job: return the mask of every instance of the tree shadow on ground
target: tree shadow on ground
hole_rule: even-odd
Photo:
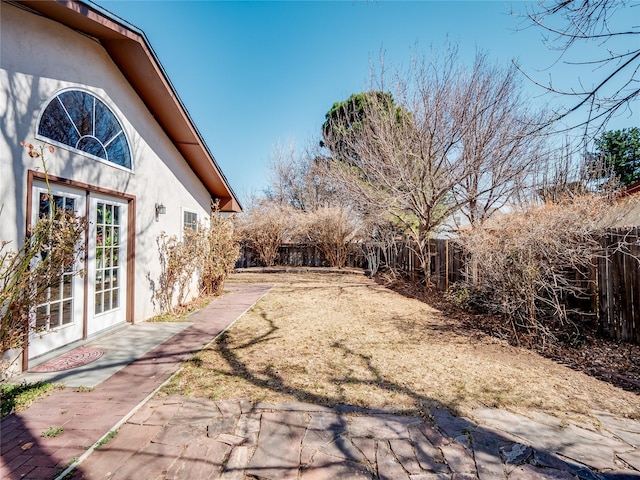
[[[349,415],[363,416],[367,415],[403,418],[416,418],[424,428],[422,432],[431,448],[439,451],[450,471],[446,474],[463,473],[464,467],[455,463],[469,460],[475,465],[476,473],[468,478],[493,479],[507,478],[508,473],[520,470],[534,476],[525,478],[578,478],[587,480],[594,479],[640,479],[640,474],[627,471],[602,473],[568,457],[544,450],[510,434],[480,425],[468,419],[454,416],[455,406],[444,404],[414,390],[410,386],[386,377],[373,363],[371,357],[355,351],[338,340],[331,345],[337,352],[355,358],[365,365],[368,374],[364,376],[345,375],[332,378],[331,382],[337,387],[337,393],[332,395],[319,394],[292,384],[272,366],[256,371],[240,358],[239,351],[277,338],[278,326],[263,315],[269,326],[267,331],[236,346],[231,345],[226,335],[222,334],[211,348],[218,353],[229,369],[225,375],[241,379],[255,386],[292,397],[305,404],[323,406],[341,414],[333,424],[327,426],[327,433],[331,438],[332,448],[342,460],[335,460],[336,464],[353,459],[353,442],[345,436],[348,431]],[[393,391],[410,397],[417,408],[411,411],[388,408],[366,408],[348,404],[344,388],[353,385],[371,386],[373,382],[380,389]],[[403,465],[400,443],[384,438],[376,440],[378,448],[387,448],[390,455],[398,464]],[[387,478],[373,465],[368,464],[373,479]],[[568,443],[561,448],[567,451],[581,446]],[[417,453],[422,447],[413,440],[412,449]],[[555,477],[563,472],[573,477]],[[435,470],[420,473],[434,473]]]
[[[374,279],[376,283],[408,298],[415,299],[433,307],[440,312],[444,322],[439,328],[443,331],[448,331],[465,336],[481,338],[486,336],[496,338],[506,342],[513,346],[525,348],[563,365],[630,392],[640,394],[640,345],[620,342],[600,337],[594,332],[586,332],[582,342],[577,347],[559,341],[541,344],[535,339],[527,337],[526,332],[520,332],[518,338],[514,336],[511,326],[506,322],[493,315],[471,312],[458,308],[447,298],[445,293],[413,282],[403,276],[390,277],[378,275]]]

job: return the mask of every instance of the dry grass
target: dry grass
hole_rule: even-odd
[[[344,404],[365,407],[386,407],[409,413],[428,415],[428,407],[439,406],[467,416],[473,408],[485,405],[505,408],[522,413],[533,409],[562,417],[585,417],[593,409],[638,417],[640,397],[558,364],[525,349],[516,348],[496,339],[464,330],[456,319],[445,316],[426,304],[388,290],[362,275],[351,274],[285,273],[271,274],[242,273],[232,275],[229,282],[274,283],[274,289],[240,319],[218,342],[196,356],[164,392],[217,399],[247,397],[255,401],[279,402],[293,400],[327,405]]]

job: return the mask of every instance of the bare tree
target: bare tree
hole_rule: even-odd
[[[523,96],[521,85],[516,76],[517,72],[515,68],[502,69],[496,65],[490,65],[485,56],[479,54],[468,81],[469,99],[461,128],[461,162],[469,168],[452,190],[455,205],[460,206],[460,212],[468,224],[474,227],[481,225],[494,213],[499,211],[509,203],[513,203],[524,188],[530,174],[545,156],[544,139],[541,135],[532,134],[533,125],[539,124],[542,118],[542,112],[531,112]]]
[[[452,49],[428,62],[423,58],[417,59],[408,71],[398,70],[392,79],[394,96],[398,103],[389,100],[389,95],[373,92],[357,105],[363,112],[356,116],[348,114],[348,109],[332,109],[333,117],[326,118],[332,128],[324,128],[324,143],[332,156],[327,166],[327,174],[340,189],[350,194],[350,205],[367,212],[377,212],[392,221],[411,237],[424,274],[429,282],[430,262],[429,238],[439,231],[452,215],[464,208],[469,212],[472,201],[474,213],[469,215],[475,219],[484,219],[497,209],[500,202],[504,202],[514,187],[518,172],[526,168],[533,143],[526,134],[527,117],[517,107],[518,90],[512,74],[489,66],[485,56],[479,54],[470,72],[458,62],[457,51]],[[511,126],[519,126],[514,135],[508,134],[496,124],[483,125],[494,117]],[[484,204],[481,216],[477,214],[480,203]],[[379,85],[386,82],[386,78],[378,78]]]
[[[515,196],[514,209],[520,211],[529,209],[532,204],[555,203],[590,193],[607,198],[611,198],[619,195],[618,186],[612,175],[611,170],[602,159],[586,152],[582,155],[575,151],[570,138],[565,138],[561,146],[549,150],[543,149],[540,154],[536,156],[536,163],[530,167],[522,188],[518,189]]]
[[[533,80],[547,91],[576,99],[570,107],[556,111],[551,121],[567,120],[577,112],[586,112],[586,119],[574,121],[569,127],[583,127],[587,133],[590,125],[599,131],[612,116],[626,112],[631,120],[633,113],[633,101],[640,95],[640,44],[638,40],[640,25],[638,21],[637,2],[625,0],[605,0],[583,1],[559,0],[546,1],[540,0],[537,7],[528,12],[529,20],[543,31],[543,39],[550,49],[558,51],[558,61],[574,65],[579,72],[580,67],[587,67],[589,75],[594,81],[581,78],[568,88],[558,86],[558,81],[545,83]],[[588,58],[571,58],[580,45],[591,47],[587,51]]]
[[[287,146],[276,145],[273,150],[270,161],[270,184],[266,196],[271,200],[281,204],[286,204],[297,210],[311,211],[321,207],[328,207],[336,201],[329,185],[324,180],[323,171],[318,162],[322,162],[315,148],[298,149],[294,143]]]

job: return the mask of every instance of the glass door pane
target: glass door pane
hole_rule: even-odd
[[[98,201],[95,214],[96,234],[95,257],[95,276],[94,291],[95,313],[99,314],[108,312],[119,308],[120,286],[118,280],[121,266],[118,261],[121,249],[120,236],[121,206],[104,201]]]
[[[43,294],[43,303],[38,305],[35,311],[35,323],[37,331],[48,331],[74,323],[73,307],[74,303],[74,267],[70,267],[64,271],[60,271],[60,275]],[[68,196],[63,193],[57,193],[51,194],[45,191],[39,191],[38,220],[51,220],[56,212],[64,210],[77,213],[75,196]],[[46,258],[47,251],[43,250],[40,254],[41,259]]]

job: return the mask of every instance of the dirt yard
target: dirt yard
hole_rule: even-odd
[[[563,418],[588,419],[590,411],[599,410],[640,418],[640,396],[562,365],[523,348],[514,347],[503,341],[463,327],[459,319],[441,312],[424,303],[387,289],[361,274],[307,273],[237,273],[228,282],[274,284],[273,290],[237,321],[221,339],[191,360],[163,392],[220,399],[244,397],[266,402],[299,401],[328,405],[343,404],[364,407],[384,407],[407,413],[428,415],[428,407],[445,407],[458,414],[469,415],[472,409],[481,406],[501,407],[520,413],[537,410]]]

